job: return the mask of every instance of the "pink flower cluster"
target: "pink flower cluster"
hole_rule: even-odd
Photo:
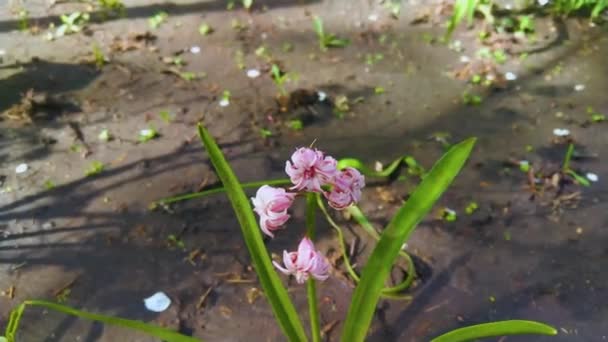
[[[355,169],[349,167],[338,171],[337,161],[333,158],[316,149],[308,148],[298,148],[286,163],[285,170],[294,186],[288,188],[296,192],[288,192],[282,188],[276,188],[266,185],[262,186],[257,192],[255,197],[251,199],[254,207],[254,211],[260,216],[259,222],[261,229],[267,236],[274,237],[273,232],[282,228],[291,216],[286,212],[292,204],[297,194],[301,192],[315,192],[323,194],[332,208],[342,210],[359,201],[361,197],[361,190],[365,185],[365,180],[362,174]],[[284,268],[275,263],[275,266],[285,274],[295,275],[297,282],[302,283],[311,276],[316,279],[323,280],[328,277],[329,265],[326,260],[314,247],[312,243],[308,238],[304,238],[300,243],[297,253],[284,251]]]
[[[283,252],[283,262],[285,267],[280,266],[278,263],[273,261],[274,266],[285,274],[295,276],[297,282],[301,284],[305,282],[311,276],[315,279],[323,281],[329,277],[330,265],[322,254],[314,248],[312,241],[304,236],[299,245],[297,252]]]
[[[333,158],[316,149],[306,148],[299,148],[293,154],[290,161],[286,162],[285,170],[294,185],[289,189],[296,191],[296,193],[290,193],[281,188],[276,188],[266,185],[258,189],[256,197],[252,198],[254,210],[260,217],[260,227],[266,235],[274,237],[273,231],[280,229],[291,216],[286,211],[292,204],[297,193],[302,191],[323,193],[329,204],[333,209],[342,210],[361,199],[361,190],[365,185],[364,176],[356,169],[348,167],[340,171],[337,167],[337,161]]]

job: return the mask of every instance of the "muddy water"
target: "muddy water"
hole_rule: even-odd
[[[443,153],[442,145],[429,137],[450,133],[449,143],[473,136],[480,138],[472,160],[439,204],[458,211],[458,219],[451,223],[428,217],[414,234],[408,249],[426,266],[409,302],[381,302],[369,340],[425,341],[449,329],[485,321],[520,318],[542,320],[560,328],[559,341],[594,341],[604,339],[604,292],[605,188],[606,128],[603,123],[582,127],[588,105],[605,114],[608,104],[605,98],[608,44],[605,30],[587,28],[577,21],[568,22],[566,38],[548,22],[539,21],[540,39],[526,60],[513,59],[500,68],[517,73],[518,79],[499,91],[479,90],[485,99],[479,107],[462,105],[463,82],[446,77],[446,72],[458,67],[460,54],[475,56],[474,31],[457,34],[466,50],[460,53],[426,42],[425,33],[441,33],[441,28],[408,25],[421,6],[407,6],[400,21],[390,20],[381,8],[363,1],[290,4],[268,1],[268,11],[249,14],[239,11],[227,12],[215,2],[178,2],[171,7],[134,2],[128,2],[130,19],[92,25],[90,35],[73,35],[51,42],[3,28],[0,37],[8,55],[3,59],[1,108],[9,108],[29,88],[55,96],[61,106],[42,109],[34,126],[8,119],[1,123],[0,161],[5,179],[0,200],[0,223],[5,235],[0,242],[0,289],[15,287],[15,299],[1,298],[3,320],[12,306],[27,298],[52,298],[63,292],[66,303],[92,311],[155,322],[210,341],[278,341],[283,340],[262,297],[249,304],[247,294],[257,287],[235,220],[222,196],[180,204],[167,211],[148,212],[148,203],[160,197],[196,190],[217,181],[194,136],[194,123],[203,119],[222,146],[243,181],[282,177],[282,164],[294,147],[312,143],[338,157],[355,156],[369,163],[386,162],[408,153],[428,168]],[[333,99],[343,94],[353,101],[343,119],[314,106],[314,120],[299,133],[275,126],[288,116],[273,111],[276,89],[269,78],[248,79],[235,60],[241,50],[246,67],[261,67],[265,62],[254,53],[261,44],[300,78],[287,89],[323,90]],[[505,159],[526,159],[549,170],[559,168],[566,146],[552,144],[553,128],[568,128],[588,158],[574,160],[576,168],[598,174],[600,181],[585,189],[570,184],[566,192],[581,191],[580,201],[556,204],[553,192],[531,200],[523,173],[505,170]],[[142,335],[33,309],[24,316],[22,341],[151,341]],[[112,63],[100,70],[74,63],[88,55],[92,41],[108,50],[115,36],[147,30],[147,18],[161,8],[170,14],[169,21],[154,32],[159,51],[143,49],[112,55]],[[386,223],[416,182],[409,180],[369,187],[361,207],[378,227]],[[336,324],[328,336],[336,341],[353,287],[338,276],[323,284],[320,291],[323,324]],[[201,54],[183,54],[186,71],[207,73],[206,79],[189,83],[160,72],[166,68],[158,59],[195,44],[202,48]],[[323,15],[328,31],[353,39],[353,44],[345,49],[319,53],[307,12]],[[267,245],[274,254],[293,247],[303,228],[303,206],[296,206],[292,228]],[[141,300],[160,289],[174,300],[169,310],[158,315],[145,311]],[[78,7],[73,4],[54,7],[49,11],[35,4],[31,12],[42,21]],[[152,126],[159,130],[161,138],[138,145],[137,131]],[[304,319],[306,315],[305,290],[290,283],[290,290]],[[322,225],[319,244],[327,251],[337,248],[333,233]],[[106,170],[94,177],[82,176],[93,160],[105,162]],[[360,255],[368,253],[372,244],[356,226],[345,222],[361,240]],[[202,18],[217,30],[210,37],[201,37],[196,30]],[[219,108],[217,98],[223,89],[231,90],[231,106]],[[106,128],[117,138],[102,144],[96,136]],[[231,19],[238,19],[249,27],[239,33],[228,26]],[[382,54],[384,58],[371,66],[365,62],[366,54]],[[171,123],[166,123],[156,114],[163,109],[175,114]],[[15,175],[14,167],[25,161],[31,168],[26,174]],[[473,200],[480,208],[470,217],[463,210]],[[259,128],[270,129],[275,135],[267,139],[260,138]],[[280,50],[286,41],[295,47],[290,53]],[[85,142],[79,140],[73,123],[80,129]],[[379,21],[369,21],[369,14],[379,14]],[[574,91],[575,84],[585,84],[584,91]],[[201,297],[211,287],[210,295],[201,303]],[[86,145],[92,154],[82,158]],[[45,189],[49,179],[56,187]],[[530,341],[527,337],[507,339]]]

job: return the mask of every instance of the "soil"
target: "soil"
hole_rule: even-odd
[[[606,122],[590,123],[587,108],[607,114],[608,37],[605,26],[590,27],[587,18],[537,18],[536,41],[521,44],[503,43],[511,54],[505,64],[491,66],[499,73],[514,72],[518,78],[496,87],[471,86],[449,74],[472,76],[460,56],[476,57],[478,29],[458,29],[454,38],[462,43],[461,53],[430,39],[444,34],[442,26],[434,22],[441,4],[406,2],[396,20],[376,1],[255,1],[253,10],[226,9],[226,1],[126,1],[125,17],[102,20],[96,14],[82,32],[45,40],[48,23],[60,24],[60,14],[88,10],[85,2],[14,1],[0,13],[0,113],[0,290],[0,322],[5,323],[11,309],[26,299],[60,300],[82,310],[153,322],[208,341],[283,341],[283,337],[263,296],[253,296],[259,287],[228,200],[219,195],[149,210],[152,201],[217,185],[218,180],[196,135],[196,124],[201,120],[216,138],[242,182],[284,177],[284,162],[296,147],[314,144],[337,158],[356,157],[371,166],[409,154],[428,169],[444,151],[444,145],[474,136],[479,139],[471,160],[430,216],[420,224],[406,247],[421,267],[410,301],[381,301],[368,341],[426,341],[453,328],[494,320],[527,319],[543,321],[560,329],[557,338],[510,337],[499,341],[597,341],[606,339],[606,240],[608,175]],[[155,341],[144,335],[29,307],[21,323],[19,341]],[[578,148],[572,166],[582,174],[593,172],[600,178],[589,187],[561,181],[559,189],[532,194],[526,175],[508,161],[528,160],[550,177],[559,171],[567,146],[553,135],[554,128],[568,128]],[[390,182],[369,182],[360,207],[380,230],[415,186],[416,177]],[[319,289],[321,316],[328,340],[337,341],[353,289],[340,266]],[[294,247],[303,230],[304,203],[297,203],[289,228],[267,244],[273,255]],[[326,31],[351,40],[350,46],[321,52],[311,24],[314,14],[323,17]],[[269,70],[271,62],[298,76],[284,86],[295,98],[281,110]],[[356,264],[363,264],[374,243],[355,223],[337,215],[340,222],[350,228],[346,241],[358,238]],[[173,300],[169,309],[159,314],[145,310],[143,299],[160,290]],[[329,226],[320,220],[318,243],[322,251],[336,251],[338,241]],[[307,321],[306,289],[285,279],[303,320]],[[39,27],[38,35],[17,30],[19,5],[28,8],[30,27]],[[163,10],[169,17],[156,29],[149,28],[148,18]],[[463,91],[479,94],[483,99],[479,105],[463,105]],[[138,142],[139,131],[152,127],[160,134],[148,142]],[[110,61],[96,68],[92,51],[96,46]],[[346,95],[349,108],[338,116],[331,107]],[[439,217],[442,206],[458,212],[453,223]],[[101,173],[85,176],[94,161],[105,164]],[[321,104],[310,97],[320,90],[329,98]],[[300,118],[302,130],[289,129],[288,121]],[[219,106],[224,90],[230,91],[229,106]],[[473,200],[480,208],[469,216],[464,210]],[[203,21],[214,31],[202,36],[198,29]],[[98,139],[104,128],[114,137],[109,142]],[[259,78],[246,77],[250,67],[263,72]],[[199,77],[189,81],[178,75],[186,71]],[[17,174],[14,169],[25,162],[28,171]]]

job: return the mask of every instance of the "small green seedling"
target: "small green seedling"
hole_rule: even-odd
[[[30,12],[25,9],[20,9],[17,14],[18,18],[18,27],[20,31],[27,31],[29,28],[29,13]]]
[[[224,90],[220,99],[220,104],[224,103],[226,104],[221,106],[225,106],[229,104],[230,103],[231,93],[229,90]]]
[[[294,49],[294,45],[292,43],[286,42],[281,45],[281,51],[285,53],[288,53],[293,51]]]
[[[385,92],[385,88],[380,86],[376,86],[374,89],[374,93],[377,94],[384,94]]]
[[[152,127],[149,128],[140,130],[138,138],[139,143],[144,143],[149,141],[158,137],[158,133],[156,129]]]
[[[264,59],[267,62],[271,62],[273,59],[271,54],[269,50],[266,46],[263,45],[259,47],[255,50],[256,57],[257,56]]]
[[[464,92],[462,96],[462,100],[463,104],[468,105],[477,105],[481,104],[482,100],[482,97],[478,95],[467,93],[469,92]]]
[[[456,211],[453,210],[446,207],[446,208],[443,209],[442,217],[445,221],[449,222],[453,222],[456,221],[457,217],[457,215]]]
[[[472,215],[474,212],[478,210],[478,204],[475,202],[473,201],[469,203],[465,209],[465,211],[468,215]]]
[[[576,172],[570,167],[570,162],[574,153],[574,144],[570,143],[566,152],[562,168],[562,172],[567,175],[571,176],[576,182],[586,187],[588,187],[591,185],[588,179],[580,175]]]
[[[166,21],[168,17],[168,13],[161,11],[156,14],[148,19],[148,21],[150,28],[155,29],[159,27]]]
[[[507,60],[507,56],[505,52],[505,50],[501,49],[496,49],[498,50],[494,50],[492,54],[494,61],[499,64],[504,64]]]
[[[412,157],[411,156],[407,156],[404,160],[407,166],[407,170],[408,174],[413,176],[424,177],[424,176],[426,172],[424,168]]]
[[[587,106],[587,112],[590,116],[590,118],[591,122],[596,123],[602,122],[606,121],[606,117],[604,114],[598,113],[598,112],[594,110],[594,108],[589,106],[588,108]]]
[[[529,172],[531,166],[529,161],[525,160],[520,160],[518,164],[519,164],[519,168],[522,172],[526,173]]]
[[[92,49],[93,56],[96,68],[101,69],[109,60],[97,44],[93,44]]]
[[[274,135],[273,134],[269,129],[261,128],[260,131],[260,135],[265,139],[270,137]]]
[[[378,53],[370,54],[372,53],[367,53],[365,56],[365,62],[366,64],[371,66],[383,60],[384,59],[384,55],[382,53]]]
[[[83,27],[87,24],[90,18],[89,13],[74,12],[66,16],[65,14],[60,16],[60,19],[62,23],[57,29],[55,33],[55,37],[62,37],[62,36],[82,31]]]
[[[164,111],[160,111],[159,114],[160,117],[164,122],[169,123],[173,120],[173,115],[167,110],[162,110]]]
[[[351,42],[347,39],[339,38],[333,34],[329,34],[325,33],[323,23],[321,18],[314,16],[313,19],[313,28],[317,35],[319,43],[319,46],[322,51],[326,51],[329,48],[342,48],[348,46]]]
[[[51,180],[46,180],[44,183],[44,188],[47,190],[51,190],[55,188],[56,187],[55,183]]]
[[[294,78],[292,74],[290,73],[286,73],[281,71],[278,65],[274,64],[273,64],[271,68],[271,71],[272,79],[275,84],[281,95],[287,95],[287,92],[285,87],[285,83],[292,80]]]
[[[184,239],[179,238],[174,234],[170,234],[167,238],[167,243],[169,246],[170,247],[176,247],[184,251],[186,250],[185,244],[183,240]]]
[[[71,293],[71,289],[68,287],[63,289],[58,293],[56,294],[55,298],[58,303],[65,303],[68,299],[68,298]]]
[[[98,3],[102,10],[102,14],[106,17],[113,16],[117,16],[124,17],[126,14],[126,8],[124,4],[121,0],[98,0]]]
[[[112,140],[112,136],[108,130],[109,129],[103,129],[98,136],[98,139],[103,142],[107,142],[111,140]]]
[[[297,119],[295,120],[291,120],[287,122],[287,126],[291,129],[295,131],[299,131],[303,129],[303,123],[301,120],[297,120]]]
[[[242,3],[244,8],[249,10],[253,4],[253,0],[242,0]]]
[[[206,23],[202,23],[199,27],[199,29],[198,30],[201,35],[204,36],[211,34],[214,30],[213,29],[210,25]]]
[[[99,174],[104,170],[105,166],[102,162],[98,161],[93,161],[86,170],[85,172],[85,176],[93,176]]]

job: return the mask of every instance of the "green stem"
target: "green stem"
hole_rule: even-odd
[[[388,298],[406,300],[410,300],[412,296],[406,295],[400,295],[399,293],[410,287],[416,273],[413,261],[409,255],[402,250],[398,254],[405,258],[408,265],[408,271],[406,279],[399,284],[393,287],[385,287],[382,291],[382,296]],[[360,278],[354,269],[350,261],[346,252],[346,245],[341,227],[334,221],[327,211],[320,197],[317,197],[317,204],[330,224],[334,229],[338,236],[338,240],[343,258],[344,264],[350,277],[358,284]],[[351,206],[348,210],[358,222],[374,239],[379,240],[379,235],[356,206]]]
[[[320,332],[321,332],[319,315],[316,291],[315,281],[311,276],[307,282],[307,291],[308,303],[310,318],[310,323],[312,339],[313,342],[321,342],[321,337]],[[306,229],[308,238],[312,240],[315,238],[316,208],[316,201],[319,196],[315,193],[307,193],[306,198]]]
[[[226,191],[224,187],[220,187],[202,191],[185,194],[161,199],[157,201],[152,203],[153,205],[160,204],[164,205],[186,200],[203,197],[209,195],[225,192]],[[260,187],[264,185],[281,185],[290,184],[290,179],[277,179],[273,180],[269,180],[253,182],[243,183],[240,185],[244,188],[255,188]]]
[[[570,170],[570,163],[574,150],[574,144],[572,143],[570,143],[568,147],[564,161],[562,170],[565,172],[569,170]]]

